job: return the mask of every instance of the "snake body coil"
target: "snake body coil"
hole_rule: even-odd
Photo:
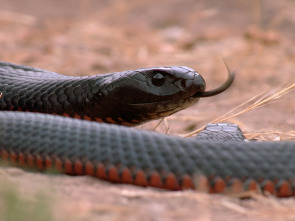
[[[256,190],[260,188],[278,196],[295,196],[294,184],[295,172],[295,142],[237,142],[201,141],[194,138],[182,139],[182,138],[145,131],[141,131],[127,127],[86,121],[38,113],[28,113],[5,111],[0,111],[0,154],[1,158],[23,166],[28,166],[42,170],[50,168],[55,168],[68,174],[77,175],[85,174],[114,182],[156,187],[173,190],[188,189],[199,189],[211,192],[238,192],[244,190]],[[2,94],[0,106],[3,110],[27,110],[41,112],[48,110],[64,116],[64,108],[54,106],[60,95],[71,85],[75,88],[80,88],[73,78],[58,75],[46,78],[42,84],[42,73],[47,74],[42,70],[2,63],[2,69],[11,74],[2,74],[0,80],[0,90]],[[204,92],[204,83],[189,94],[190,99],[201,97],[203,92],[207,96],[209,92]],[[22,72],[37,72],[38,81],[35,77],[25,75],[13,76],[18,68]],[[162,74],[156,77],[154,85],[161,85]],[[75,113],[80,116],[81,105],[72,115],[67,112],[69,116],[75,117]],[[42,88],[49,86],[46,90],[48,95],[42,95]],[[188,86],[186,81],[180,81],[181,87]],[[81,78],[82,82],[91,82],[89,78]],[[50,98],[51,91],[55,91],[56,97]],[[151,80],[159,73],[159,68],[156,74],[152,74]],[[37,97],[36,102],[28,101]],[[160,105],[163,113],[165,105]],[[10,87],[8,82],[13,82],[14,85]],[[183,107],[175,105],[177,110]],[[70,83],[64,83],[66,78]],[[28,95],[28,100],[22,99]],[[153,102],[143,102],[149,105]],[[55,85],[61,86],[57,90]],[[141,101],[136,103],[141,106]],[[44,100],[42,96],[48,96]],[[129,123],[136,124],[130,120]],[[76,89],[72,89],[74,94]],[[116,121],[120,118],[116,116]],[[53,105],[49,105],[50,101]]]

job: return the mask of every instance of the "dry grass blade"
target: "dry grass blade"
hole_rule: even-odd
[[[168,134],[168,132],[170,128],[170,126],[166,117],[164,118],[165,130],[165,134]]]
[[[153,129],[155,131],[158,127],[164,120],[166,118],[161,118]]]
[[[295,83],[291,84],[289,84],[282,89],[278,91],[277,92],[278,89],[272,91],[267,93],[263,92],[253,97],[239,105],[223,115],[212,121],[209,123],[218,123],[232,118],[240,115],[247,112],[264,106],[283,96],[289,92],[295,89]],[[204,125],[204,126],[187,134],[183,136],[185,137],[189,137],[194,135],[200,132],[207,125]]]
[[[165,134],[168,134],[168,132],[170,128],[170,126],[168,122],[166,117],[162,117],[164,118],[161,118],[153,129],[153,131],[157,131],[156,130],[159,126],[160,124],[164,122],[165,128]]]

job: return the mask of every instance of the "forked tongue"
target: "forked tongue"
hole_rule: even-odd
[[[197,93],[192,96],[194,97],[207,97],[214,96],[221,93],[230,87],[233,82],[235,77],[235,73],[230,71],[229,67],[227,65],[224,60],[224,62],[228,72],[228,77],[226,81],[219,87],[212,90],[201,92],[197,92]]]

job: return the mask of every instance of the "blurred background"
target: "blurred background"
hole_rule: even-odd
[[[141,0],[118,1],[114,0],[27,0],[23,1],[13,0],[0,0],[0,60],[47,69],[56,72],[71,75],[91,75],[154,66],[185,65],[195,69],[206,79],[208,89],[216,87],[226,80],[227,72],[223,61],[224,57],[231,70],[238,72],[233,86],[224,93],[215,97],[201,99],[197,105],[167,118],[168,126],[162,123],[157,130],[165,132],[169,126],[168,133],[177,134],[187,133],[215,119],[240,104],[264,91],[272,91],[287,84],[295,82],[295,0],[247,0],[242,1],[230,0],[151,0],[147,1]],[[157,195],[156,200],[152,197],[143,197],[131,202],[120,190],[107,184],[103,184],[103,190],[92,189],[99,183],[75,177],[76,182],[59,179],[55,187],[59,200],[56,207],[60,206],[68,213],[62,213],[59,217],[66,217],[75,211],[92,218],[91,213],[105,217],[117,217],[119,221],[121,217],[134,214],[134,208],[143,205],[136,213],[141,220],[162,220],[154,217],[167,217],[163,220],[195,220],[190,211],[199,211],[206,215],[203,220],[225,217],[229,220],[228,213],[218,212],[225,210],[212,209],[223,204],[216,198],[194,196],[196,201],[191,198],[174,198],[168,202]],[[294,90],[286,95],[261,108],[247,112],[229,121],[239,124],[245,132],[252,133],[260,131],[274,131],[280,133],[287,133],[295,127],[295,114]],[[31,176],[27,174],[18,181],[29,189],[33,182],[41,184],[55,182],[44,177]],[[247,220],[251,215],[234,210],[229,210],[234,220]],[[265,220],[274,219],[271,212],[276,211],[272,206],[265,206],[267,212],[263,216]],[[143,126],[144,130],[153,128],[158,122],[152,122]],[[100,199],[107,201],[111,207],[101,207]],[[115,198],[104,198],[107,193]],[[64,184],[73,190],[64,190]],[[71,203],[64,205],[65,197]],[[171,215],[171,208],[178,214]],[[188,204],[183,209],[184,200]],[[130,202],[133,207],[126,207]],[[256,206],[255,211],[261,211]],[[282,213],[288,215],[287,210]],[[182,212],[176,209],[182,208]]]

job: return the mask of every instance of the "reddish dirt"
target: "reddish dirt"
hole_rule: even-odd
[[[150,66],[179,65],[187,65],[199,71],[206,80],[208,88],[214,88],[226,79],[226,69],[222,60],[223,56],[230,68],[237,71],[235,83],[228,91],[215,97],[203,99],[195,106],[167,118],[170,134],[184,134],[207,123],[263,91],[271,91],[280,86],[295,82],[294,66],[295,56],[295,34],[294,30],[295,20],[295,2],[286,0],[255,0],[238,2],[233,0],[220,1],[214,0],[189,1],[174,0],[140,1],[131,0],[127,2],[86,0],[40,1],[27,0],[23,2],[14,0],[0,0],[0,60],[42,68],[70,75],[86,75],[104,73]],[[295,199],[280,200],[268,197],[256,196],[249,200],[241,200],[227,196],[213,195],[192,192],[174,193],[122,185],[115,185],[84,177],[52,176],[27,172],[17,169],[0,169],[1,179],[18,186],[21,193],[30,198],[34,198],[36,192],[43,191],[53,202],[54,220],[119,220],[248,220],[295,220]],[[261,108],[246,113],[230,120],[239,124],[244,132],[251,133],[262,131],[275,131],[285,135],[294,128],[294,91]],[[144,129],[153,128],[158,122],[151,122],[144,125]],[[162,123],[157,130],[165,132],[165,124]]]

